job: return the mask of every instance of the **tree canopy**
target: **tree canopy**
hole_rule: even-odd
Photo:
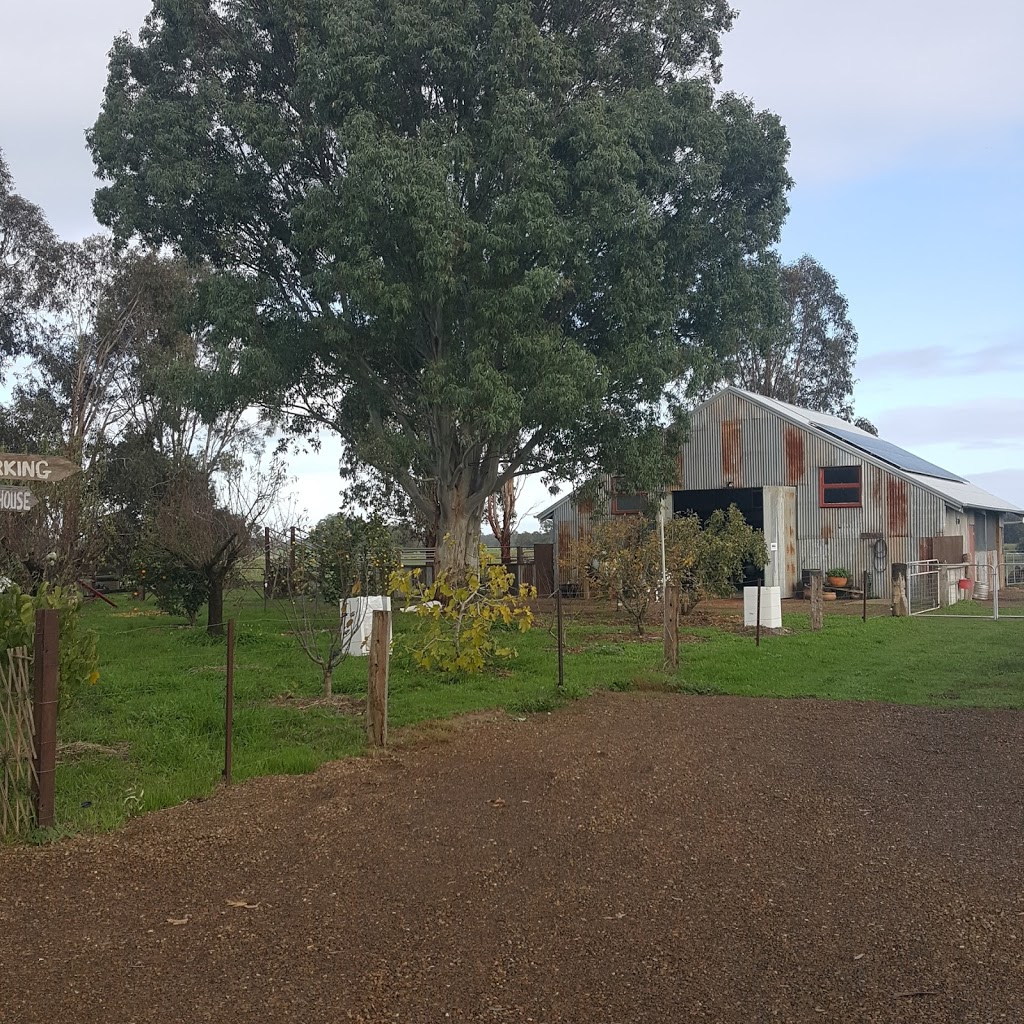
[[[602,0],[485,0],[471,6],[446,0],[157,0],[138,38],[118,37],[112,50],[104,105],[88,140],[104,187],[96,194],[95,214],[120,235],[175,249],[218,270],[208,289],[210,315],[241,386],[300,432],[325,427],[341,435],[351,460],[398,482],[440,539],[448,537],[452,563],[473,558],[485,501],[511,476],[532,472],[573,475],[578,467],[658,459],[665,392],[700,347],[719,342],[717,311],[751,256],[775,241],[785,211],[787,138],[778,118],[731,94],[718,95],[720,42],[733,17],[725,0]]]
[[[40,208],[15,192],[12,174],[0,149],[0,380],[6,358],[23,351],[33,338],[39,322],[35,314],[48,303],[58,275],[62,253],[62,248]]]
[[[858,341],[857,332],[849,317],[848,304],[834,276],[808,254],[791,264],[784,264],[771,252],[748,265],[742,287],[737,289],[732,299],[743,311],[735,320],[739,327],[734,348],[725,360],[724,378],[750,391],[806,408],[852,419],[853,373]]]

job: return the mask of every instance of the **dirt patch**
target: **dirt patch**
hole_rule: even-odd
[[[601,653],[603,648],[608,653],[615,653],[618,645],[641,644],[661,645],[664,641],[663,635],[652,633],[638,634],[634,632],[611,632],[589,635],[584,644],[565,646],[565,652],[570,654],[593,653]],[[680,634],[679,639],[681,644],[695,644],[708,642],[709,637],[695,634]]]
[[[57,744],[56,755],[57,763],[66,763],[92,756],[114,758],[128,758],[130,751],[130,745],[122,742],[112,747],[85,741],[70,741]]]
[[[762,636],[788,636],[793,635],[793,631],[785,627],[773,628],[762,626],[760,632]],[[727,631],[740,635],[752,637],[756,637],[757,633],[756,626],[741,626],[735,626]]]
[[[285,707],[299,710],[318,709],[323,709],[350,716],[364,715],[366,711],[366,698],[343,694],[334,694],[330,696],[299,696],[289,693],[285,693],[266,702],[272,706]]]
[[[525,715],[514,716],[501,709],[495,709],[462,714],[451,718],[422,722],[393,731],[390,738],[392,750],[417,750],[431,747],[437,744],[445,744],[488,726],[512,720],[519,722],[528,721]]]
[[[419,738],[384,755],[329,764],[310,776],[263,778],[219,790],[207,801],[143,816],[112,835],[85,836],[44,848],[0,848],[0,1005],[3,1018],[20,1024],[233,1022],[404,1024],[640,1024],[853,1021],[874,1024],[973,1024],[1024,1019],[1020,948],[1024,931],[1024,795],[1018,782],[1024,718],[1019,712],[909,708],[889,705],[607,693],[552,714],[471,716],[404,733]]]

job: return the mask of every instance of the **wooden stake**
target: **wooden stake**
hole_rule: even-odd
[[[676,584],[666,585],[663,613],[664,617],[664,660],[667,668],[674,672],[678,668],[679,639],[680,587]]]
[[[36,612],[34,648],[34,718],[36,765],[36,777],[33,791],[37,827],[42,828],[52,827],[54,823],[55,791],[55,765],[57,726],[59,662],[59,617],[56,609],[41,609]]]
[[[867,602],[868,592],[869,572],[864,569],[862,583],[862,618],[863,622],[867,623]]]
[[[823,576],[819,573],[812,573],[810,577],[810,595],[811,601],[810,620],[811,630],[816,631],[821,630],[823,626],[824,586]]]
[[[374,610],[372,614],[372,624],[369,657],[369,674],[367,704],[367,724],[368,740],[371,745],[382,748],[387,746],[388,722],[388,686],[390,643],[391,611]]]
[[[235,619],[230,619],[227,624],[226,659],[225,727],[225,743],[223,776],[225,783],[230,785],[232,781],[233,728],[234,683],[235,651]]]

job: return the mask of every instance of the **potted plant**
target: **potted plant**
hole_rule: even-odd
[[[841,567],[827,569],[826,574],[829,585],[835,587],[845,587],[849,580],[850,575],[848,569]]]

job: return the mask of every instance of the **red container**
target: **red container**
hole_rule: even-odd
[[[963,578],[958,581],[958,585],[960,590],[967,591],[971,590],[973,585],[973,581],[969,579]]]

